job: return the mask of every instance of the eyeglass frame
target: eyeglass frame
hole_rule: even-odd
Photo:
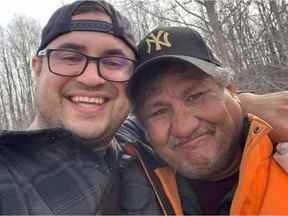
[[[46,48],[42,50],[40,50],[37,54],[37,56],[42,57],[46,56],[48,61],[48,68],[50,72],[56,75],[64,77],[77,77],[83,74],[85,71],[88,65],[91,61],[96,63],[97,69],[97,74],[103,79],[107,81],[118,82],[126,82],[132,77],[133,73],[134,72],[132,72],[130,77],[126,80],[122,81],[117,81],[108,79],[103,76],[101,72],[100,65],[100,60],[103,59],[111,57],[115,57],[125,59],[133,63],[134,65],[133,71],[135,71],[137,61],[133,59],[128,58],[123,56],[117,56],[113,55],[107,56],[99,56],[101,57],[90,56],[76,50],[67,49],[61,48]],[[65,75],[57,73],[53,71],[52,70],[50,66],[50,53],[54,51],[64,51],[73,52],[85,57],[86,59],[85,65],[80,73],[76,75]]]

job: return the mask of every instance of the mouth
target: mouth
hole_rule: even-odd
[[[174,150],[177,149],[182,149],[189,148],[190,150],[195,149],[197,149],[200,145],[204,144],[201,142],[206,139],[212,133],[206,133],[199,135],[195,137],[189,139],[181,140],[174,142],[169,145],[170,148]]]
[[[72,103],[80,105],[102,105],[107,102],[108,102],[109,99],[104,97],[96,97],[80,96],[73,96],[69,97],[69,99]]]
[[[72,106],[74,110],[83,114],[87,114],[89,115],[93,114],[93,115],[101,111],[102,110],[103,111],[106,106],[104,105],[106,104],[111,100],[110,98],[102,96],[81,96],[77,95],[79,96],[72,96],[68,97],[68,99],[73,106]]]

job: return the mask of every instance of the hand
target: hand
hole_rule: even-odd
[[[242,110],[245,114],[250,113],[254,114],[260,117],[266,121],[275,129],[271,132],[270,136],[273,142],[277,143],[278,142],[288,141],[288,91],[282,91],[280,92],[270,93],[268,94],[258,95],[250,93],[242,93],[237,96],[240,98]]]
[[[273,155],[273,157],[278,164],[288,173],[288,142],[281,142],[283,143],[278,143],[276,147],[276,151]]]

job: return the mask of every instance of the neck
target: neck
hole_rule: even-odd
[[[234,155],[234,156],[229,162],[229,166],[223,171],[218,173],[211,178],[211,181],[218,181],[224,179],[233,175],[239,171],[239,170],[240,165],[242,153],[240,148]]]
[[[90,139],[79,136],[78,134],[66,128],[59,126],[58,127],[58,128],[62,128],[67,130],[74,134],[79,140],[83,145],[93,149],[93,151],[102,151],[112,146],[113,148],[117,147],[112,143],[115,143],[116,140],[113,137],[109,136],[104,136],[97,138],[92,138]],[[43,125],[45,124],[41,124],[41,121],[36,117],[27,129],[28,130],[34,130],[48,128],[50,127]]]
[[[218,173],[213,177],[212,176],[212,181],[214,181],[221,180],[233,175],[237,172],[238,172],[240,167],[240,163],[242,158],[243,147],[246,141],[247,136],[246,131],[247,130],[243,127],[245,126],[244,117],[243,115],[239,115],[239,120],[238,118],[239,123],[237,129],[237,134],[234,138],[233,146],[237,146],[236,147],[227,162],[227,168]]]
[[[89,140],[83,139],[84,141],[85,146],[92,148],[93,148],[93,151],[102,151],[107,149],[112,146],[113,148],[113,143],[110,139],[110,141],[98,140],[99,139]]]
[[[40,127],[38,125],[36,118],[35,118],[32,123],[31,123],[27,129],[27,130],[31,130],[40,129]]]
[[[27,129],[28,130],[35,130],[40,129],[51,128],[47,125],[49,124],[44,123],[46,122],[42,120],[41,116],[37,114],[32,122]],[[54,128],[56,128],[55,126]]]

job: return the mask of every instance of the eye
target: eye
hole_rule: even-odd
[[[168,112],[168,109],[166,108],[161,108],[153,110],[149,113],[148,118],[157,117],[161,116],[162,115],[163,115]]]
[[[126,67],[129,63],[129,60],[121,57],[106,57],[101,59],[101,64],[106,67],[112,69],[117,69]]]
[[[191,94],[187,96],[186,100],[190,102],[194,102],[198,100],[208,92],[209,91],[202,91],[200,92]]]
[[[58,59],[58,61],[60,61],[66,64],[76,64],[80,63],[85,60],[85,57],[75,52],[67,51],[54,51],[52,56],[54,59]]]

